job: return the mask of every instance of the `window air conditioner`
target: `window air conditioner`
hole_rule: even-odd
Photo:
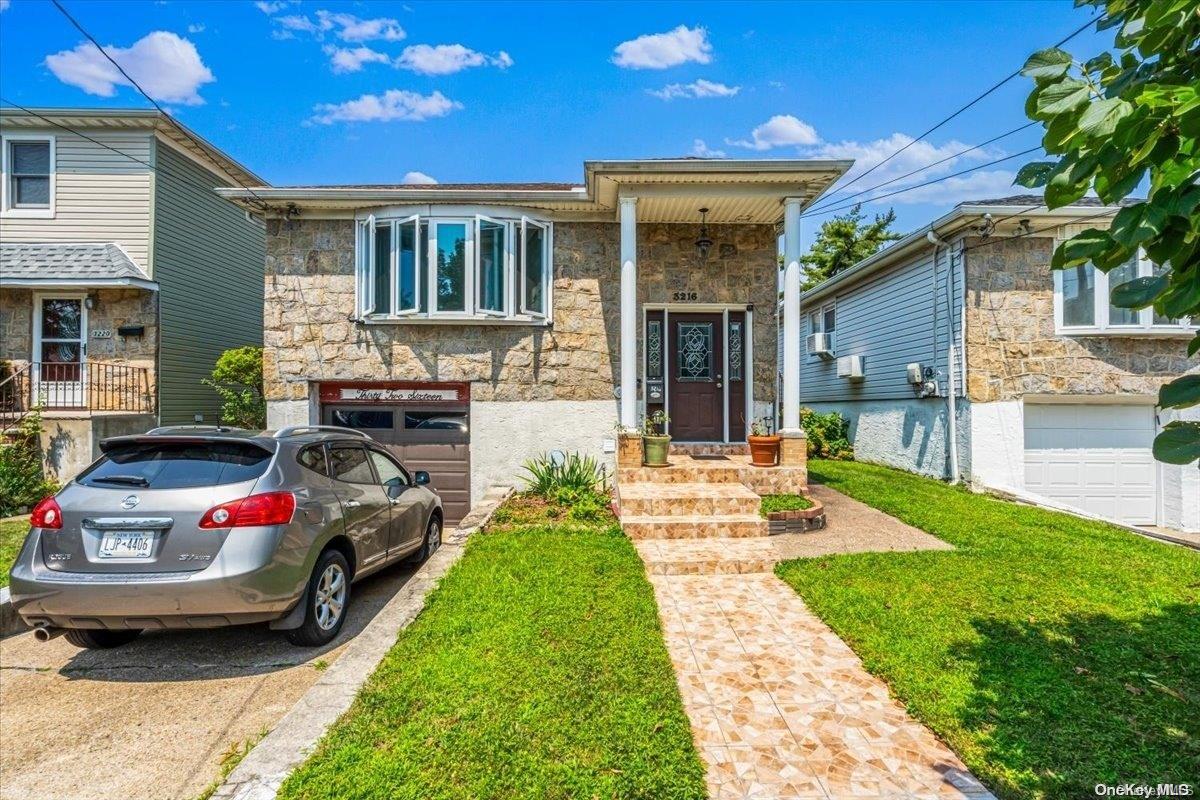
[[[832,355],[833,349],[832,335],[824,333],[812,333],[807,338],[807,353],[824,357],[828,357]]]
[[[838,358],[837,363],[837,374],[839,378],[846,378],[852,380],[864,378],[863,361],[862,355],[851,355]]]

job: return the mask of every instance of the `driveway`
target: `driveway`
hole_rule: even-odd
[[[339,638],[323,649],[300,649],[288,644],[282,634],[261,625],[203,631],[149,632],[128,646],[108,651],[78,650],[61,637],[41,645],[28,633],[0,640],[0,797],[4,800],[84,800],[134,797],[155,800],[194,798],[218,777],[222,755],[235,745],[254,739],[271,729],[396,592],[410,579],[416,569],[401,564],[357,584],[347,620]]]

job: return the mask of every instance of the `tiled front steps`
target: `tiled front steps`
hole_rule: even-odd
[[[633,542],[650,575],[702,575],[771,573],[780,556],[772,539],[764,536],[741,538],[643,539]]]
[[[760,497],[740,482],[725,483],[630,483],[618,485],[619,504],[622,517],[664,516],[757,515],[760,507]]]

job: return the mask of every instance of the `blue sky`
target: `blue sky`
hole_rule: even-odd
[[[275,184],[512,181],[579,181],[584,159],[724,154],[729,157],[855,157],[865,166],[876,162],[1021,65],[1030,52],[1050,45],[1084,23],[1091,14],[1069,2],[851,3],[517,3],[323,2],[316,0],[116,2],[64,0],[67,7],[138,80],[184,122]],[[6,101],[39,106],[147,106],[45,0],[0,0],[0,92]],[[1027,80],[1020,77],[856,185],[852,191],[870,187],[1022,125]],[[1016,193],[1010,176],[1031,155],[865,206],[872,213],[895,206],[901,231],[919,226],[962,200]],[[1041,129],[1035,127],[875,193],[964,169],[1037,145]],[[1066,46],[1077,54],[1093,55],[1112,40],[1089,29]],[[825,216],[805,220],[806,242]]]

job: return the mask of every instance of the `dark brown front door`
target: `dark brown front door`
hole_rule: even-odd
[[[724,441],[723,338],[723,316],[718,313],[673,313],[669,313],[669,401],[670,433],[675,441],[691,442]]]

